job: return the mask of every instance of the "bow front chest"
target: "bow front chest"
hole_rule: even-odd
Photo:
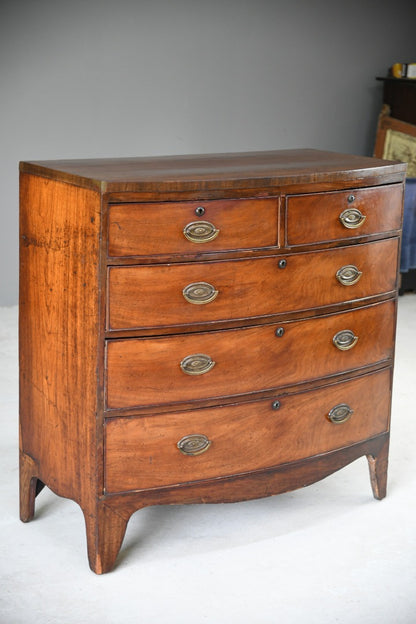
[[[75,500],[84,511],[90,567],[99,574],[112,569],[131,514],[145,505],[237,501],[273,495],[315,482],[366,454],[375,498],[385,497],[397,295],[398,262],[405,164],[314,150],[279,151],[197,156],[27,162],[20,165],[20,493],[22,521],[33,518],[35,498],[45,484],[57,494]]]

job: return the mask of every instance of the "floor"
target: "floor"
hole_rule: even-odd
[[[372,498],[366,461],[364,457],[319,483],[297,491],[267,499],[227,505],[153,507],[138,511],[131,519],[115,571],[98,577],[88,569],[83,514],[74,502],[58,498],[45,488],[37,500],[35,520],[25,525],[18,520],[17,404],[17,308],[0,308],[0,473],[1,477],[0,548],[0,624],[128,624],[132,623],[295,624],[414,624],[416,620],[416,434],[415,390],[416,382],[416,294],[400,297],[388,494],[381,503]]]

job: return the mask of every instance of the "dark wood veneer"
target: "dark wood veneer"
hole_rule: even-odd
[[[311,149],[298,149],[278,151],[172,156],[107,159],[37,161],[21,163],[21,171],[108,193],[131,192],[150,192],[154,198],[165,192],[187,192],[195,190],[199,193],[213,189],[245,189],[250,188],[265,191],[271,187],[290,187],[293,193],[293,186],[321,183],[333,187],[334,181],[338,184],[353,183],[358,186],[364,186],[367,178],[379,179],[379,175],[392,177],[394,181],[401,181],[401,171],[396,162]],[[121,201],[135,201],[134,197],[125,198]]]

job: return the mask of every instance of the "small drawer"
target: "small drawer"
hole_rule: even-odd
[[[105,487],[107,493],[146,489],[234,475],[269,468],[335,450],[370,438],[388,430],[391,375],[388,369],[380,372],[307,392],[242,404],[141,417],[108,419],[105,428]]]
[[[353,238],[398,230],[401,226],[401,212],[403,196],[403,189],[401,184],[336,192],[322,193],[288,196],[286,202],[286,245],[292,246],[323,242],[329,242],[335,240]]]
[[[304,310],[372,296],[393,291],[396,286],[398,250],[398,238],[322,251],[250,259],[167,265],[113,267],[109,269],[109,291],[107,323],[108,330],[155,328],[160,332],[162,327],[209,323],[234,319],[247,319],[255,317],[265,317],[289,311]]]
[[[273,325],[161,337],[114,340],[107,341],[107,406],[109,410],[134,408],[173,403],[238,396],[312,380],[348,371],[387,360],[392,357],[394,336],[395,302],[390,301],[342,313]]]
[[[276,197],[267,199],[213,200],[194,202],[175,202],[110,205],[109,213],[108,256],[113,257],[140,256],[154,257],[166,255],[196,255],[207,252],[277,247],[278,243],[278,209],[279,201]]]

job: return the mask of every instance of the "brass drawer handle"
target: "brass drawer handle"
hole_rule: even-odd
[[[354,265],[345,265],[338,270],[336,274],[337,280],[343,285],[348,286],[356,284],[360,279],[363,273]]]
[[[211,441],[205,435],[201,434],[190,434],[180,439],[177,443],[177,447],[184,455],[193,456],[199,455],[207,451],[211,445]]]
[[[348,329],[346,330],[342,330],[336,333],[333,339],[333,343],[338,349],[342,351],[346,351],[352,349],[358,341],[358,337],[354,335],[354,332]]]
[[[205,243],[214,240],[218,235],[220,230],[216,228],[213,224],[207,221],[199,221],[195,222],[192,222],[186,225],[183,231],[184,236],[190,241],[194,243]]]
[[[211,284],[204,282],[199,282],[197,283],[192,283],[186,286],[183,290],[183,295],[186,301],[190,303],[200,305],[209,303],[213,301],[217,296],[219,291],[214,288]]]
[[[341,424],[345,422],[350,418],[354,411],[349,405],[343,403],[335,406],[331,409],[327,416],[330,421],[335,424]]]
[[[215,365],[215,361],[212,360],[210,356],[203,354],[194,354],[185,357],[180,363],[180,367],[184,373],[192,376],[201,375],[209,372]]]
[[[347,208],[338,216],[343,226],[349,229],[354,229],[359,228],[363,224],[366,219],[366,216],[362,214],[360,210],[356,208]]]

